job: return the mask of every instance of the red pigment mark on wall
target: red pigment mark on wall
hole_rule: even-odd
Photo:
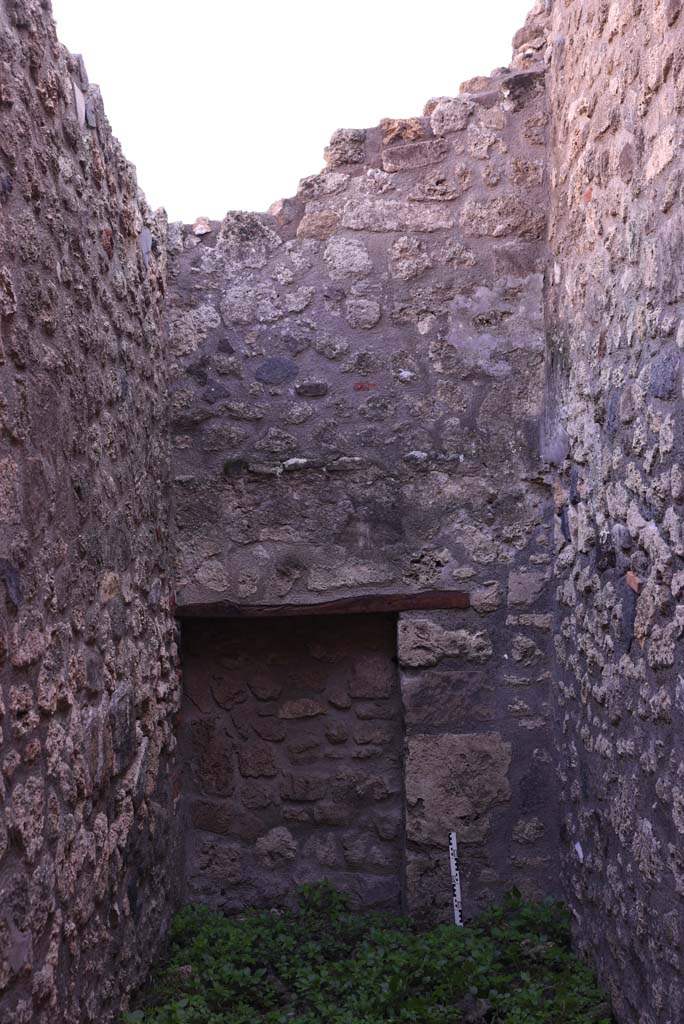
[[[363,381],[358,381],[353,383],[353,389],[360,392],[374,390],[377,386],[375,383]]]
[[[587,203],[591,200],[593,194],[593,190],[590,186],[586,191],[583,196],[583,200],[586,204]]]
[[[634,592],[638,594],[640,590],[641,586],[641,581],[633,572],[629,571],[626,574],[626,581],[628,585]]]

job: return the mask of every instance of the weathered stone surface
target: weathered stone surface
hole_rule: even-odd
[[[508,605],[515,607],[527,607],[535,603],[544,592],[546,577],[544,573],[529,571],[511,573],[508,582]]]
[[[322,173],[304,178],[300,181],[298,189],[298,196],[303,199],[315,199],[340,193],[346,190],[350,180],[350,175],[341,172],[326,171]]]
[[[508,775],[511,763],[511,744],[504,741],[499,733],[476,733],[472,734],[415,735],[409,738],[406,767],[407,839],[420,845],[444,846],[446,833],[454,828],[465,843],[485,840],[490,826],[490,811],[497,805],[510,799],[511,789]]]
[[[305,215],[300,222],[297,231],[298,238],[326,240],[331,237],[335,232],[338,226],[339,218],[337,214],[331,211],[314,211]]]
[[[381,305],[375,300],[362,297],[350,297],[346,303],[346,318],[351,327],[357,328],[368,329],[376,325],[380,319],[381,315]]]
[[[375,655],[366,655],[356,661],[349,685],[349,693],[352,698],[377,699],[391,697],[395,684],[395,675],[394,666],[381,654]]]
[[[283,799],[309,802],[321,799],[326,795],[329,783],[325,777],[301,776],[286,773],[283,777],[280,790]]]
[[[485,202],[480,202],[474,199],[467,200],[462,213],[460,223],[466,236],[477,237],[488,236],[494,238],[514,236],[532,240],[542,238],[545,222],[544,214],[529,206],[521,199],[515,196],[504,196]]]
[[[399,656],[401,664],[413,668],[435,665],[445,657],[454,656],[463,656],[468,660],[478,662],[486,661],[492,655],[492,646],[487,634],[481,631],[475,632],[464,630],[449,631],[428,619],[401,619],[398,632]]]
[[[495,611],[500,607],[502,600],[501,587],[497,581],[486,581],[471,594],[470,601],[471,605],[479,614],[487,614]]]
[[[391,567],[369,563],[360,563],[338,566],[316,566],[311,571],[308,582],[309,590],[320,591],[348,587],[390,583],[393,579],[393,572]]]
[[[562,344],[564,355],[551,380],[550,419],[557,418],[557,538],[556,577],[558,612],[554,688],[561,820],[566,838],[561,847],[561,870],[580,945],[590,955],[610,993],[617,1021],[665,1024],[684,1015],[681,944],[664,923],[667,912],[681,901],[680,866],[670,852],[679,846],[679,796],[684,749],[681,726],[682,622],[674,576],[681,560],[682,513],[680,491],[681,442],[677,439],[682,410],[681,350],[683,298],[677,258],[683,230],[678,206],[682,177],[680,71],[674,71],[684,29],[678,5],[620,5],[608,11],[591,0],[569,32],[560,10],[552,12],[552,38],[564,32],[563,55],[551,62],[546,81],[553,138],[549,155],[552,278],[547,289],[547,333],[554,352]]]
[[[389,906],[395,908],[401,870],[399,851],[383,849],[383,837],[400,837],[402,817],[401,747],[403,729],[397,671],[394,660],[396,624],[392,616],[319,616],[261,622],[245,620],[229,625],[218,620],[184,624],[185,690],[179,735],[179,754],[187,828],[186,895],[221,909],[235,910],[248,903],[269,907],[286,904],[297,879],[322,880],[333,865],[336,885],[357,895],[356,874],[368,871],[384,878],[394,881]],[[370,833],[352,861],[344,856],[345,837]],[[375,715],[363,718],[364,696],[377,696]],[[379,833],[368,819],[369,807],[383,809]],[[230,686],[207,685],[219,666]],[[241,871],[240,885],[221,878],[223,867],[228,880]],[[207,846],[207,836],[221,837]]]
[[[383,119],[380,124],[383,136],[383,144],[388,145],[400,141],[415,141],[425,137],[426,131],[420,119],[418,118],[411,118],[407,119]]]
[[[474,104],[466,98],[461,97],[443,98],[436,101],[430,116],[430,121],[432,129],[437,136],[442,136],[452,132],[459,132],[465,129],[474,110]]]
[[[305,845],[304,852],[307,857],[312,857],[321,865],[327,867],[338,867],[340,860],[337,849],[334,836],[330,834],[319,836],[311,836]]]
[[[496,715],[495,699],[492,685],[488,683],[486,675],[480,672],[458,672],[446,673],[429,672],[414,676],[405,676],[402,680],[401,690],[406,726],[420,725],[446,728],[467,722],[476,723],[491,721]]]
[[[366,132],[358,129],[340,129],[334,133],[325,152],[326,163],[331,167],[348,164],[356,164],[364,162]]]
[[[253,321],[261,323],[271,323],[281,318],[284,313],[277,291],[273,285],[267,282],[236,283],[229,286],[223,293],[220,305],[221,314],[225,322],[231,324],[247,324]]]
[[[440,204],[433,208],[426,205],[418,205],[392,200],[367,199],[362,201],[350,201],[345,205],[341,220],[342,227],[356,230],[402,232],[408,231],[431,232],[455,226],[453,215]]]
[[[531,844],[536,842],[544,836],[545,832],[545,828],[542,822],[536,818],[532,818],[519,821],[513,832],[513,838],[515,842],[522,844]]]
[[[152,214],[104,116],[98,90],[88,84],[82,64],[58,44],[48,4],[1,4],[0,12],[0,421],[0,763],[0,1019],[15,1024],[44,1024],[48,1021],[114,1022],[127,992],[142,983],[161,943],[178,891],[179,837],[171,772],[178,693],[175,626],[171,609],[172,556],[170,539],[168,418],[170,361],[194,354],[222,323],[213,301],[179,306],[168,320],[168,338],[162,325],[167,263],[167,227],[163,213]]]
[[[420,241],[403,235],[395,241],[390,250],[390,271],[393,276],[402,280],[409,280],[420,275],[432,266],[432,261]]]
[[[359,240],[338,236],[330,240],[324,251],[324,259],[331,277],[337,279],[344,279],[350,277],[363,277],[372,272],[373,266],[367,249]]]
[[[210,840],[206,840],[198,850],[195,865],[195,871],[201,875],[205,875],[209,878],[218,880],[222,885],[231,886],[238,884],[242,880],[243,874],[239,850],[234,847],[226,846]]]
[[[298,376],[299,370],[297,364],[290,360],[280,357],[271,357],[256,368],[254,376],[256,380],[266,384],[278,385],[290,382]]]
[[[456,613],[401,614],[399,655],[414,779],[436,779],[436,792],[410,807],[406,897],[438,917],[449,896],[441,877],[446,808],[477,850],[463,869],[473,910],[513,884],[555,892],[556,785],[579,787],[563,801],[587,802],[583,760],[604,764],[644,751],[639,770],[659,779],[631,818],[606,784],[606,820],[622,846],[604,876],[658,885],[667,872],[684,878],[671,837],[650,811],[656,798],[679,834],[682,788],[641,734],[610,745],[616,719],[675,734],[680,701],[674,675],[682,627],[679,511],[684,487],[677,475],[680,379],[679,284],[673,271],[679,253],[677,131],[678,60],[642,58],[665,24],[675,40],[682,20],[672,4],[646,13],[649,46],[634,46],[629,87],[612,61],[610,89],[560,88],[550,127],[542,59],[563,79],[563,41],[596,31],[603,49],[630,31],[629,7],[577,20],[572,4],[548,13],[538,3],[517,43],[513,71],[467,83],[468,95],[431,102],[423,118],[384,122],[379,130],[337,132],[326,154],[329,168],[263,214],[231,212],[221,221],[167,226],[144,204],[80,64],[57,48],[46,5],[14,4],[3,21],[0,106],[0,370],[7,451],[0,456],[0,717],[6,823],[0,826],[0,861],[12,864],[12,892],[42,885],[48,896],[31,897],[31,928],[0,912],[0,935],[17,937],[11,977],[0,976],[0,1017],[113,1021],[125,990],[138,983],[162,936],[174,899],[178,822],[188,822],[185,896],[228,910],[285,903],[296,880],[329,876],[363,905],[399,908],[402,883],[402,726],[390,619],[259,625],[183,624],[186,694],[178,731],[169,510],[174,507],[178,608],[224,613],[246,604],[278,607],[338,597],[409,597],[432,588],[469,590],[471,606]],[[571,680],[549,688],[550,594],[530,582],[549,573],[552,545],[549,461],[569,474],[568,501],[558,499],[562,608],[572,608],[556,640]],[[563,367],[567,447],[559,430],[542,461],[537,450],[543,388]],[[548,694],[562,707],[561,782],[552,781]],[[558,197],[549,226],[581,252],[556,246],[557,268],[545,267],[549,189]],[[603,312],[606,267],[621,278],[614,333]],[[590,848],[593,825],[571,818],[565,828]],[[561,349],[543,366],[545,305],[554,324],[548,343]],[[547,136],[568,156],[545,174]],[[634,88],[632,121],[623,124],[620,90]],[[169,765],[174,756],[186,814],[178,813]],[[173,495],[168,494],[167,420],[173,441]],[[559,317],[553,288],[577,314]],[[572,715],[575,677],[585,724]],[[448,789],[446,770],[453,760],[460,789]],[[547,17],[557,18],[553,45],[546,50]],[[654,1014],[665,998],[653,985]],[[598,842],[585,863],[599,864]]]
[[[275,869],[285,862],[294,860],[297,854],[298,845],[291,832],[286,827],[275,827],[255,842],[257,855],[263,864],[269,868]]]
[[[278,715],[281,719],[298,719],[314,717],[325,713],[325,708],[317,701],[307,698],[299,698],[301,699],[286,702],[279,708]]]
[[[238,751],[239,766],[240,774],[245,778],[274,777],[277,773],[273,752],[270,745],[265,742],[252,741],[241,746]]]
[[[383,151],[382,159],[384,171],[394,172],[426,166],[440,161],[447,155],[449,150],[446,142],[442,138],[420,142],[413,142],[402,145],[395,145]]]

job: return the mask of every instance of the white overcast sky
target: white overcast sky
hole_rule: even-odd
[[[429,97],[456,94],[462,81],[510,63],[512,35],[522,24],[534,0],[410,0],[237,0],[52,0],[60,39],[73,52],[83,54],[90,79],[101,87],[108,117],[129,159],[137,166],[139,182],[153,207],[164,205],[171,219],[193,220],[200,214],[220,219],[228,209],[265,210],[276,199],[294,195],[300,177],[319,172],[323,164],[323,149],[335,128],[372,127],[382,118],[418,116]]]

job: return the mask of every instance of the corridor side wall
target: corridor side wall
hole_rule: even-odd
[[[561,763],[562,868],[579,944],[590,952],[611,995],[619,1021],[670,1024],[684,1019],[682,963],[684,880],[684,663],[683,414],[681,364],[684,341],[683,213],[684,18],[679,0],[625,0],[615,3],[555,0],[552,13],[549,93],[553,123],[550,232],[553,259],[548,291],[548,332],[552,370],[549,422],[560,416],[567,436],[549,431],[546,443],[561,467],[557,493],[558,677],[554,684]]]
[[[84,1023],[116,1020],[122,996],[143,978],[169,920],[175,883],[173,807],[169,762],[175,744],[170,718],[177,705],[174,622],[171,615],[165,374],[160,324],[165,284],[164,218],[150,213],[107,122],[97,90],[88,86],[83,66],[58,44],[47,3],[1,0],[0,5],[0,917],[0,1020],[5,1024]]]

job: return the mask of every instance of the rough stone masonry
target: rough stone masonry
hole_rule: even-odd
[[[684,749],[682,459],[684,18],[680,0],[549,0],[537,3],[514,42],[512,64],[428,102],[421,116],[333,134],[322,171],[265,214],[229,213],[223,221],[170,226],[147,207],[82,65],[57,43],[48,0],[0,1],[0,1024],[113,1021],[147,971],[179,900],[200,899],[227,910],[288,901],[297,882],[329,877],[363,904],[401,908],[426,921],[449,919],[447,832],[459,832],[468,914],[515,885],[532,895],[563,894],[573,910],[576,940],[597,968],[621,1024],[680,1024],[684,1017]]]
[[[451,910],[447,841],[451,826],[459,832],[471,912],[515,885],[534,895],[557,890],[557,802],[554,798],[549,700],[551,615],[552,499],[538,444],[544,380],[543,283],[546,196],[543,188],[547,111],[542,68],[536,58],[521,56],[513,68],[465,85],[459,97],[431,100],[423,117],[335,134],[326,152],[326,170],[302,182],[297,197],[275,205],[267,215],[231,213],[222,222],[170,228],[168,316],[172,467],[177,559],[177,609],[184,618],[263,606],[288,610],[355,598],[402,596],[409,610],[416,595],[432,590],[469,594],[467,610],[402,611],[395,642],[406,731],[404,767],[403,899],[414,916],[448,921]],[[293,879],[309,878],[306,832],[313,810],[302,807],[301,842],[282,811],[272,824],[293,834]],[[322,763],[333,776],[341,756],[379,770],[383,748],[356,747],[351,740],[328,751]],[[226,844],[225,816],[217,812],[203,817],[193,846]],[[237,845],[255,841],[236,796],[230,837]],[[353,711],[381,731],[386,712],[367,703]],[[357,876],[374,873],[375,845],[369,842],[367,855],[356,862]],[[373,680],[364,692],[358,665],[352,696],[374,700]],[[360,810],[347,821],[350,837],[366,827]],[[217,672],[215,647],[207,643],[205,674]],[[259,721],[253,714],[244,742],[257,744]],[[233,889],[240,893],[251,868],[244,864]],[[213,901],[235,902],[228,883]],[[284,669],[280,710],[291,697]],[[260,634],[267,649],[275,642],[263,621]],[[227,734],[241,728],[227,707]],[[273,747],[290,743],[291,723]],[[195,891],[197,870],[190,863],[189,892]],[[330,863],[317,869],[334,876]]]

